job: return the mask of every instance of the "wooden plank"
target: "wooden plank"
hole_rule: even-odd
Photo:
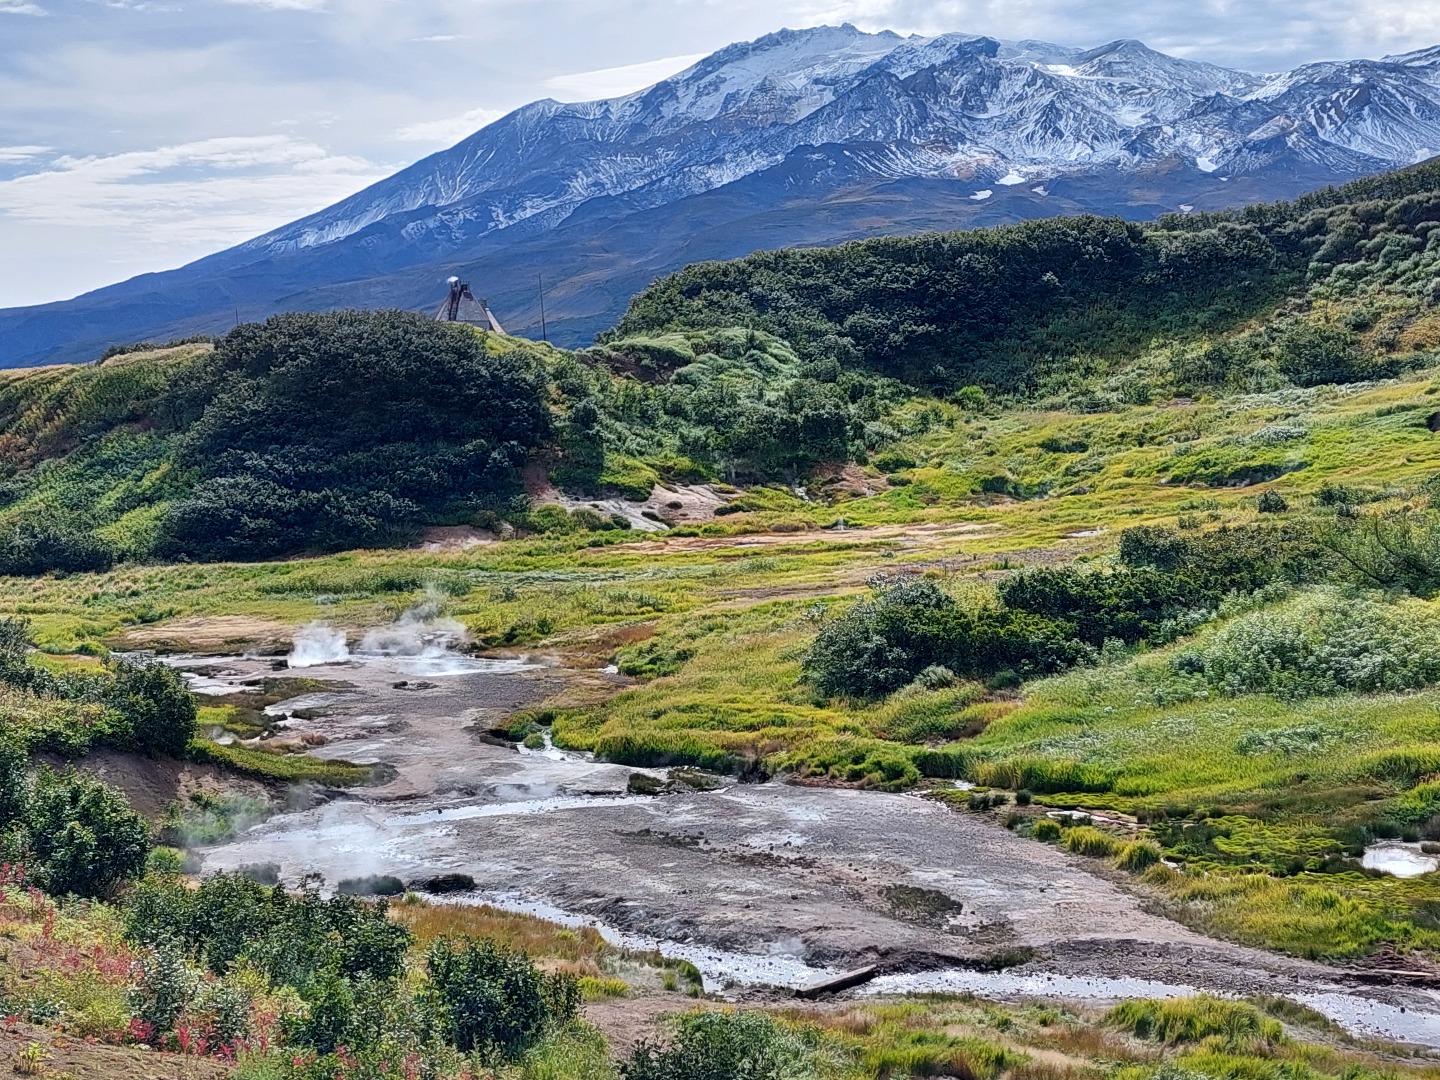
[[[873,980],[882,972],[878,965],[873,965],[836,976],[836,977],[795,989],[795,996],[802,999],[812,1000],[826,994],[835,993],[858,986]]]

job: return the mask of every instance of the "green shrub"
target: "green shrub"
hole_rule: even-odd
[[[490,942],[464,942],[458,946],[443,938],[433,943],[427,954],[427,969],[451,1043],[459,1048],[512,1061],[539,1041],[549,1028],[569,1022],[577,1013],[581,993],[574,978],[567,975],[542,975],[524,955],[503,951]]]
[[[1229,317],[1272,298],[1285,260],[1262,231],[1249,224],[1224,228],[1149,229],[1114,219],[1079,216],[984,230],[869,240],[837,248],[760,252],[736,261],[697,264],[657,281],[634,299],[611,339],[743,323],[783,337],[805,358],[859,367],[954,394],[964,408],[981,410],[988,402],[987,387],[1020,388],[1030,383],[1046,357],[1127,354],[1151,342],[1162,322],[1173,335],[1180,327]]]
[[[1279,493],[1272,491],[1265,491],[1257,498],[1257,513],[1284,513],[1290,509],[1288,502]]]
[[[989,604],[967,609],[929,581],[880,583],[873,598],[855,605],[848,613],[826,622],[804,661],[803,670],[816,692],[825,697],[875,698],[899,689],[927,669],[938,665],[962,676],[977,676],[1012,669],[1035,674],[1057,671],[1092,656],[1088,648],[1073,639],[1067,624]]]
[[[642,1041],[620,1065],[622,1080],[805,1080],[813,1074],[808,1066],[814,1050],[799,1034],[761,1012],[698,1012],[675,1019],[669,1041],[660,1047]]]
[[[0,739],[0,861],[24,865],[31,881],[56,896],[108,897],[121,883],[143,874],[151,848],[150,828],[117,791],[93,778],[70,769],[59,772],[42,765],[27,773],[25,752],[12,743]]]
[[[334,973],[347,980],[367,979],[385,982],[399,977],[410,942],[409,931],[387,918],[385,903],[369,903],[344,894],[322,899],[313,881],[293,895],[280,887],[266,887],[241,874],[219,874],[205,879],[196,890],[175,879],[146,879],[125,896],[122,912],[126,936],[136,944],[153,947],[169,941],[183,948],[202,967],[220,976],[242,959],[266,974],[275,985],[289,985],[303,991]]]
[[[1046,842],[1060,841],[1064,831],[1057,822],[1047,817],[1037,819],[1031,830],[1031,835],[1034,839]]]
[[[188,964],[183,951],[172,942],[163,941],[140,954],[128,1001],[133,1015],[150,1029],[153,1040],[159,1041],[174,1031],[176,1023],[194,998],[200,982],[199,974]]]
[[[1225,694],[1267,693],[1292,698],[1340,693],[1413,690],[1440,682],[1440,614],[1424,602],[1409,600],[1394,603],[1348,595],[1327,587],[1303,594],[1278,609],[1266,609],[1242,615],[1171,660],[1176,675],[1201,677],[1207,685]]]
[[[1440,591],[1440,514],[1432,510],[1420,511],[1408,510],[1390,513],[1368,513],[1338,518],[1321,535],[1323,542],[1339,556],[1341,573],[1362,586],[1387,589],[1402,588],[1419,597],[1430,598]]]
[[[1151,841],[1141,840],[1122,845],[1116,864],[1118,868],[1138,873],[1161,861],[1163,853],[1159,845]]]
[[[144,663],[120,659],[110,666],[109,677],[101,692],[102,702],[126,718],[135,748],[154,757],[183,758],[196,729],[196,705],[194,696],[187,690],[181,673],[176,669],[158,662]]]
[[[34,576],[54,571],[71,572],[95,572],[108,570],[116,560],[115,550],[93,532],[79,516],[48,510],[42,513],[29,513],[0,524],[0,575]]]
[[[125,659],[108,661],[105,672],[59,675],[30,662],[34,640],[28,619],[0,618],[0,681],[39,696],[101,707],[105,714],[91,734],[95,740],[126,749],[136,749],[156,757],[183,758],[195,731],[196,707],[193,695],[186,689],[180,672],[159,662],[142,662]],[[77,752],[88,747],[76,746]]]
[[[1157,526],[1136,527],[1122,531],[1118,551],[1121,563],[1127,567],[1155,569],[1176,577],[1191,591],[1194,606],[1213,607],[1228,594],[1252,592],[1277,582],[1295,584],[1326,580],[1335,561],[1312,533],[1299,525],[1226,526],[1209,532],[1184,532]]]
[[[1111,574],[1069,567],[1057,568],[1043,567],[1023,571],[1003,580],[997,588],[1001,601],[1010,608],[1072,623],[1079,639],[1099,649],[1108,638],[1132,643],[1149,635],[1161,621],[1204,603],[1189,584],[1172,573],[1150,568],[1124,568]]]
[[[290,314],[235,328],[213,350],[181,371],[162,408],[183,432],[181,462],[201,477],[193,490],[170,505],[157,540],[161,553],[206,558],[257,558],[301,550],[350,547],[391,540],[452,506],[518,490],[518,468],[551,431],[542,378],[519,350],[495,355],[471,329],[399,311]]]

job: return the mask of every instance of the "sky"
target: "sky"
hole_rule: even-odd
[[[146,272],[173,268],[316,211],[457,140],[522,104],[544,97],[573,101],[620,95],[649,85],[721,47],[781,29],[850,22],[865,30],[928,34],[955,31],[1089,46],[1129,36],[1172,54],[1258,71],[1275,71],[1316,60],[1380,55],[1440,44],[1440,4],[1424,0],[909,0],[0,0],[0,308],[52,301]]]

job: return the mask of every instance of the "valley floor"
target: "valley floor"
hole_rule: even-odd
[[[246,787],[215,786],[194,764],[172,777],[99,756],[89,762],[151,810],[178,795],[206,870],[274,863],[288,882],[317,870],[332,883],[372,875],[470,874],[477,899],[563,921],[601,925],[619,942],[691,960],[717,993],[774,1004],[768,984],[795,987],[873,963],[882,974],[847,997],[932,990],[1087,1000],[1207,991],[1292,997],[1360,1031],[1440,1047],[1435,874],[1405,880],[1343,867],[1307,868],[1341,851],[1333,831],[1420,783],[1440,737],[1440,691],[1337,695],[1297,701],[1269,695],[1156,697],[1154,679],[1180,645],[1133,650],[1072,673],[1015,687],[910,687],[875,705],[818,700],[798,677],[818,627],[878,574],[923,573],[957,595],[982,595],[1017,566],[1104,562],[1125,527],[1181,522],[1189,532],[1256,523],[1259,489],[1161,482],[1154,468],[1172,455],[1166,432],[1198,431],[1223,464],[1247,456],[1250,435],[1286,419],[1312,433],[1312,461],[1275,484],[1302,514],[1319,507],[1327,482],[1397,500],[1432,474],[1440,446],[1420,418],[1433,408],[1428,381],[1255,398],[1234,411],[1190,402],[1101,417],[1047,413],[953,418],[915,439],[916,465],[881,494],[833,508],[771,491],[775,505],[672,535],[527,538],[451,551],[364,552],[263,564],[145,566],[0,583],[0,612],[32,619],[48,664],[79,665],[103,646],[183,654],[206,694],[204,758],[245,772]],[[366,660],[288,670],[281,656],[315,622],[350,636],[423,618],[420,608],[460,622],[486,660],[445,655],[436,669]],[[1057,467],[1037,446],[1089,439],[1089,487],[1052,498],[977,498],[948,486],[945,457],[976,441],[1021,480]],[[1190,866],[1123,872],[1114,857],[1143,827],[1141,813],[1172,804],[1230,830]],[[1029,836],[1036,822],[1064,812],[1099,812],[1111,838],[1086,855]],[[952,773],[917,767],[930,752],[971,753],[1004,804],[972,812]],[[666,785],[677,762],[731,770],[718,789],[632,794],[636,776]],[[1304,592],[1272,601],[1282,613],[1324,601]],[[1040,774],[1053,780],[1022,807],[1017,791]],[[1195,631],[1200,642],[1245,609]],[[762,771],[776,778],[753,785],[734,776]],[[1097,767],[1109,786],[1084,780]]]
[[[467,899],[570,924],[598,926],[618,944],[689,960],[704,974],[707,988],[736,1000],[772,1000],[774,992],[820,983],[852,969],[877,965],[882,976],[852,996],[943,990],[1098,1001],[1191,993],[1286,996],[1308,1003],[1359,1033],[1440,1046],[1440,996],[1400,985],[1378,985],[1363,972],[1278,956],[1217,940],[1152,912],[1160,892],[1096,870],[1095,861],[1022,838],[994,823],[910,794],[770,782],[652,797],[626,793],[631,776],[665,774],[595,761],[586,753],[496,745],[478,738],[524,704],[623,681],[594,671],[575,671],[542,654],[506,665],[460,658],[348,660],[304,669],[308,692],[270,708],[289,717],[287,737],[324,742],[318,754],[395,765],[393,780],[269,818],[223,843],[202,848],[201,872],[271,865],[292,885],[311,872],[333,883],[381,874],[409,881],[453,872],[471,876],[477,888]],[[181,659],[211,694],[253,686],[272,671],[269,659]]]

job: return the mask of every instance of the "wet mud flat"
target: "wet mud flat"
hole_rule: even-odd
[[[288,732],[325,736],[318,754],[392,765],[396,778],[383,786],[340,794],[302,810],[281,814],[202,854],[206,871],[274,863],[286,882],[319,872],[329,883],[380,874],[411,881],[448,873],[470,875],[476,890],[457,899],[531,912],[562,922],[596,925],[617,944],[685,957],[700,967],[709,989],[748,995],[811,985],[854,969],[875,966],[877,977],[844,993],[866,995],[942,990],[1100,1000],[1185,993],[1276,994],[1302,1000],[1358,1032],[1440,1047],[1440,996],[1418,987],[1364,985],[1341,970],[1216,941],[1148,911],[1141,898],[1088,868],[1082,859],[914,796],[767,783],[651,797],[627,793],[635,770],[550,748],[533,751],[491,744],[483,736],[507,715],[560,689],[573,674],[536,660],[436,664],[421,672],[412,657],[308,667],[320,689],[274,706]],[[268,661],[189,661],[211,693],[268,674]]]

